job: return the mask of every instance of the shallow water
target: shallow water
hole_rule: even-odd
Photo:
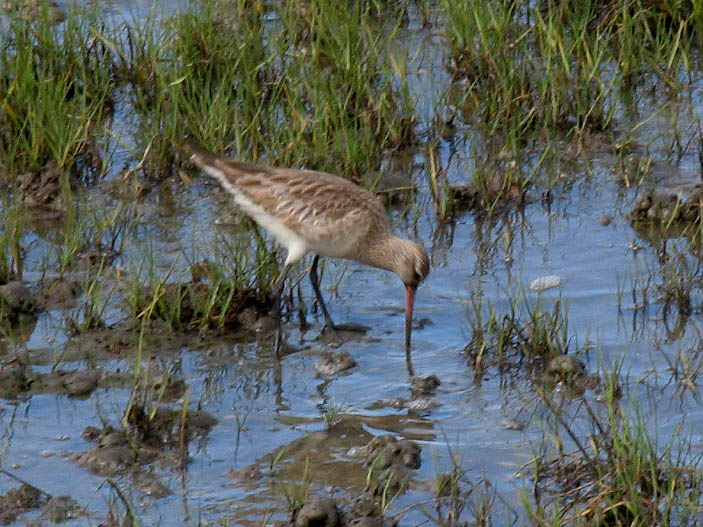
[[[315,340],[322,326],[320,316],[307,316],[313,326],[301,335],[294,320],[286,326],[288,342],[301,348],[277,365],[269,338],[244,342],[232,336],[202,339],[190,337],[172,348],[165,344],[153,360],[186,380],[189,389],[187,399],[168,404],[202,408],[216,417],[219,423],[202,439],[190,442],[185,470],[146,466],[141,470],[154,473],[173,493],[157,500],[139,490],[133,474],[113,477],[137,507],[139,516],[147,525],[260,523],[287,517],[285,494],[302,478],[306,457],[313,468],[307,482],[313,493],[353,496],[363,490],[368,470],[347,454],[351,447],[364,445],[375,435],[390,433],[422,445],[422,467],[412,476],[416,484],[392,502],[390,515],[432,496],[422,483],[449,469],[454,456],[473,483],[486,478],[505,502],[496,509],[496,524],[508,523],[520,506],[520,492],[527,484],[518,473],[531,458],[544,431],[533,380],[524,372],[502,374],[490,368],[478,377],[462,351],[472,335],[470,296],[481,289],[484,305],[506,314],[517,299],[520,311],[538,302],[550,308],[557,299],[567,308],[571,350],[578,350],[590,374],[620,365],[621,383],[652,425],[652,431],[664,444],[683,422],[684,435],[700,442],[703,416],[697,401],[698,390],[684,391],[670,378],[670,360],[680,351],[697,349],[701,328],[699,309],[695,309],[680,332],[671,332],[678,314],[663,315],[661,305],[632,310],[631,289],[641,278],[661,282],[659,250],[637,234],[626,217],[637,194],[618,183],[615,158],[594,151],[590,169],[565,176],[574,183],[557,188],[552,202],[540,201],[484,220],[468,212],[457,215],[450,225],[436,220],[420,168],[413,171],[420,190],[416,222],[394,211],[398,232],[424,240],[433,260],[432,273],[418,291],[415,317],[427,322],[413,332],[412,363],[417,376],[437,375],[441,384],[432,399],[438,406],[421,412],[392,407],[393,399],[411,396],[404,349],[403,285],[392,274],[346,262],[326,261],[323,282],[331,313],[334,321],[360,323],[372,328],[366,336],[345,342],[336,350],[349,352],[358,363],[350,372],[327,379],[318,378],[314,367],[326,345]],[[54,495],[69,494],[89,512],[75,524],[91,523],[105,516],[111,494],[103,476],[94,475],[68,458],[94,446],[80,435],[86,426],[118,425],[130,396],[129,388],[100,389],[83,399],[49,395],[0,400],[0,460],[4,469]],[[199,180],[191,187],[173,183],[139,205],[143,233],[128,245],[116,265],[126,269],[135,264],[148,238],[154,244],[158,270],[171,273],[174,281],[190,276],[188,261],[197,261],[232,232],[216,223],[230,199],[214,184]],[[58,357],[73,340],[64,333],[62,311],[43,312],[26,342],[7,344],[32,356],[45,349]],[[662,154],[654,177],[689,181],[700,171],[694,155],[686,155],[677,165]],[[63,368],[99,367],[110,370],[131,370],[133,358],[62,363]],[[562,286],[538,294],[529,290],[529,281],[545,275],[559,275]],[[29,255],[28,281],[37,280],[46,242],[37,241]],[[654,121],[640,131],[640,139],[656,146],[663,123]],[[450,181],[467,182],[466,163],[449,165]],[[120,293],[116,293],[105,320],[115,323],[121,318]],[[262,471],[261,479],[234,478],[231,472],[253,467]],[[425,518],[418,509],[403,514],[401,524],[414,526]],[[686,240],[669,240],[669,253],[687,255]],[[323,416],[329,407],[337,411],[339,423],[329,430]],[[305,303],[312,306],[312,291],[306,277],[301,282]],[[17,483],[0,474],[0,494]],[[506,430],[507,419],[525,424],[523,431]],[[453,145],[469,158],[472,144]],[[614,220],[605,227],[598,219],[608,213]],[[446,160],[450,146],[445,144],[440,156]],[[51,366],[36,366],[37,371],[49,372]]]
[[[133,491],[144,521],[170,524],[185,517],[215,522],[230,516],[262,519],[271,508],[285,508],[275,475],[246,485],[232,480],[227,472],[256,464],[265,470],[280,447],[288,448],[279,465],[302,465],[307,451],[315,468],[313,488],[339,487],[352,494],[362,491],[366,469],[344,456],[350,447],[364,445],[371,436],[387,432],[417,441],[423,446],[422,461],[416,480],[430,479],[450,466],[449,452],[458,457],[470,480],[488,478],[500,494],[516,508],[522,483],[515,475],[534,453],[534,442],[544,429],[533,413],[537,405],[530,382],[519,375],[509,380],[490,370],[477,380],[462,351],[471,334],[467,315],[469,291],[479,283],[497,312],[507,312],[512,298],[522,294],[527,302],[562,300],[569,309],[569,335],[581,345],[588,339],[592,344],[584,356],[589,372],[619,360],[630,383],[641,383],[633,392],[646,396],[650,389],[662,392],[657,408],[646,406],[664,440],[685,417],[687,428],[695,429],[703,416],[693,400],[674,398],[676,387],[658,387],[658,376],[666,377],[666,356],[696,336],[693,330],[676,342],[662,342],[662,321],[627,309],[618,310],[617,296],[636,268],[656,267],[656,252],[638,238],[623,216],[628,204],[617,200],[617,187],[604,175],[582,181],[548,209],[540,204],[529,205],[524,211],[486,222],[476,222],[469,214],[457,217],[452,246],[435,250],[443,255],[418,293],[416,316],[431,322],[414,332],[412,359],[417,376],[436,375],[442,383],[433,399],[439,407],[419,413],[388,406],[394,398],[410,396],[403,342],[402,286],[392,274],[350,263],[328,262],[322,282],[340,284],[329,305],[334,320],[362,323],[372,328],[364,339],[344,343],[339,349],[348,351],[358,363],[349,374],[325,380],[316,377],[314,366],[324,345],[314,340],[321,326],[318,318],[304,335],[289,326],[288,340],[307,349],[286,357],[282,362],[280,387],[275,380],[275,364],[270,341],[242,343],[225,338],[179,349],[157,359],[167,364],[178,362],[177,372],[189,383],[191,401],[197,401],[220,421],[204,441],[190,444],[191,461],[184,472],[153,469],[174,494],[156,501]],[[118,424],[130,390],[98,390],[85,400],[47,395],[0,403],[3,419],[3,467],[52,494],[68,493],[95,515],[106,508],[105,490],[97,491],[103,479],[74,464],[64,455],[89,449],[91,445],[80,436],[84,426],[99,426],[101,421]],[[182,231],[216,230],[214,216],[205,214],[219,189],[209,185],[184,222],[175,221]],[[55,339],[60,313],[45,313],[26,344],[27,351],[49,347],[60,353],[64,338]],[[326,405],[337,405],[344,424],[355,423],[345,439],[328,434],[321,414]],[[537,294],[527,288],[530,279],[553,273],[563,278],[562,287]],[[419,221],[420,237],[429,241],[437,227],[427,209]],[[399,510],[424,498],[426,493],[411,490],[397,499],[391,510]],[[504,420],[516,419],[526,424],[524,431],[505,430]],[[507,228],[514,236],[508,264],[503,239]],[[614,213],[614,222],[605,228],[596,221],[604,213]],[[99,367],[114,369],[126,367],[117,359]],[[162,225],[165,246],[172,244],[172,234]],[[303,279],[304,297],[309,303],[313,292]],[[632,241],[644,248],[635,254],[630,248]],[[130,489],[129,476],[117,480]],[[420,518],[407,514],[409,525]],[[698,327],[695,314],[689,324]],[[63,364],[74,369],[83,364]],[[15,483],[5,479],[2,487]]]

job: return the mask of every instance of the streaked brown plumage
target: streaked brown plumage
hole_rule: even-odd
[[[211,154],[191,145],[186,145],[192,161],[221,184],[249,216],[273,235],[289,252],[276,288],[279,331],[277,335],[276,350],[278,355],[281,340],[280,321],[280,296],[286,276],[291,266],[310,252],[315,254],[310,276],[316,296],[325,316],[326,326],[334,327],[319,289],[317,265],[320,256],[349,259],[395,272],[406,286],[406,349],[410,346],[411,324],[415,290],[420,282],[429,275],[429,260],[423,245],[396,236],[393,232],[389,217],[381,202],[370,192],[341,177],[316,171],[266,167],[242,162]]]

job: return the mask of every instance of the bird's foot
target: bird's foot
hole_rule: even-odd
[[[274,344],[274,351],[277,359],[279,360],[295,353],[303,349],[292,345],[284,339],[281,340],[275,339]]]
[[[325,325],[320,335],[319,339],[332,343],[340,344],[347,340],[351,340],[361,334],[365,334],[370,328],[361,324],[351,323],[344,324],[325,324]]]
[[[330,330],[339,333],[362,333],[364,334],[370,330],[371,328],[362,324],[354,323],[346,323],[342,324],[333,324],[330,329],[330,325],[326,324],[322,332]]]
[[[290,343],[285,339],[284,334],[282,327],[275,330],[273,334],[273,345],[275,356],[279,360],[287,356],[295,353],[301,350],[301,348],[295,346]]]

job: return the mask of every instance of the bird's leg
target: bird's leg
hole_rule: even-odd
[[[315,255],[313,261],[310,271],[310,279],[319,305],[323,312],[325,319],[325,328],[333,331],[336,329],[322,296],[319,286],[319,280],[317,272],[317,267],[319,259],[319,255]]]
[[[369,328],[365,326],[357,324],[347,324],[335,325],[332,320],[321,293],[319,286],[319,280],[317,272],[317,267],[319,259],[319,255],[315,255],[310,271],[310,280],[313,286],[316,298],[323,312],[325,319],[325,325],[324,330],[331,332],[336,339],[339,331],[343,331],[365,333]]]
[[[282,340],[282,330],[281,311],[282,295],[287,275],[292,265],[287,263],[284,266],[274,286],[274,302],[276,322],[275,352],[277,359],[280,359],[280,348]]]

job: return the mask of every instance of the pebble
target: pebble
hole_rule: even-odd
[[[562,277],[555,275],[548,275],[533,280],[530,282],[529,287],[532,291],[539,292],[547,290],[552,288],[559,287],[562,283]]]

